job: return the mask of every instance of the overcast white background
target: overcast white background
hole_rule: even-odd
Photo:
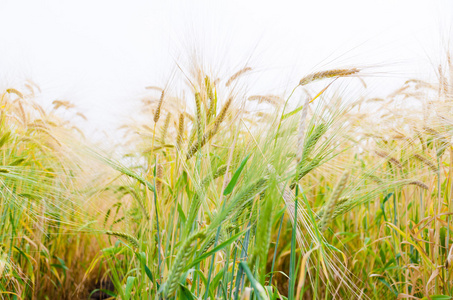
[[[95,1],[16,1],[0,0],[0,88],[20,87],[26,79],[31,79],[41,87],[42,93],[39,98],[44,106],[50,108],[52,100],[59,99],[72,101],[90,120],[79,123],[85,130],[112,133],[126,118],[133,118],[137,111],[140,98],[145,92],[144,87],[150,85],[165,85],[175,70],[175,62],[185,63],[191,50],[197,49],[203,57],[203,62],[220,75],[231,75],[248,63],[260,77],[252,83],[267,91],[279,92],[294,86],[304,74],[330,67],[357,66],[378,66],[369,78],[382,79],[381,85],[390,90],[390,85],[407,77],[429,77],[449,45],[452,35],[453,1],[336,1]]]

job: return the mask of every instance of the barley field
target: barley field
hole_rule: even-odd
[[[436,81],[431,82],[410,78],[398,89],[383,99],[349,95],[342,92],[341,85],[355,84],[366,91],[367,68],[360,66],[319,71],[302,76],[290,91],[277,95],[253,95],[243,87],[254,66],[246,66],[226,78],[220,78],[195,63],[183,82],[173,82],[168,86],[148,86],[137,121],[123,124],[123,143],[110,148],[90,141],[77,126],[61,117],[58,112],[74,108],[69,101],[55,100],[51,110],[42,108],[36,98],[40,88],[30,81],[0,91],[0,299],[397,299],[450,299],[453,293],[452,268],[453,262],[452,215],[453,171],[453,63],[447,54],[444,64],[439,66]]]

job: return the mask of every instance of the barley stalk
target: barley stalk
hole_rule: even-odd
[[[307,98],[303,107],[300,120],[298,134],[298,148],[296,152],[296,158],[298,162],[300,162],[302,158],[302,156],[304,144],[305,126],[308,109],[309,103],[309,99]]]

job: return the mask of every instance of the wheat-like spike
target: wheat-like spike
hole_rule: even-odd
[[[205,236],[203,232],[197,232],[188,237],[181,245],[174,261],[170,269],[165,286],[163,290],[163,294],[165,298],[167,298],[174,293],[178,284],[181,275],[184,269],[185,263],[192,253],[193,251],[191,244],[196,240]]]
[[[197,132],[198,144],[201,144],[202,135],[203,135],[202,125],[201,106],[201,97],[199,93],[197,93],[195,94],[196,112],[196,124]]]
[[[365,176],[369,178],[375,182],[379,184],[383,183],[383,180],[376,176],[372,174],[365,174]]]
[[[412,156],[430,168],[433,172],[437,172],[438,170],[438,169],[434,163],[432,162],[427,158],[419,154],[415,154]]]
[[[205,83],[208,99],[209,97],[209,106],[207,114],[207,123],[208,125],[210,121],[213,116],[215,116],[216,111],[217,99],[217,95],[216,91],[213,92],[212,86],[210,80],[208,76],[206,76],[205,79]]]
[[[145,153],[149,153],[162,149],[167,148],[171,148],[175,147],[174,145],[170,144],[162,144],[164,145],[155,146],[147,149],[142,152]]]
[[[319,228],[321,232],[324,232],[328,223],[330,223],[332,215],[338,200],[343,190],[346,185],[349,174],[348,172],[345,172],[342,176],[334,189],[332,194],[326,204],[326,208],[324,210],[321,220],[319,224]]]
[[[146,86],[145,89],[153,90],[157,90],[157,91],[161,92],[164,90],[160,87],[156,86]]]
[[[202,185],[203,186],[207,184],[212,180],[214,180],[219,177],[224,175],[227,169],[227,165],[221,165],[212,176],[212,179],[210,176],[206,176],[202,182],[201,186]]]
[[[414,185],[418,186],[423,189],[428,190],[429,188],[426,184],[420,181],[416,181],[418,180],[414,181],[410,181],[406,184],[410,185]]]
[[[244,188],[231,199],[229,201],[225,209],[220,212],[221,220],[218,216],[212,221],[208,228],[208,232],[214,232],[220,224],[230,217],[233,211],[235,216],[240,216],[245,209],[251,207],[251,201],[255,196],[263,191],[267,184],[267,179],[261,178],[248,185]]]
[[[310,74],[302,78],[299,83],[300,86],[303,86],[317,80],[320,80],[325,78],[342,77],[352,75],[357,73],[361,71],[357,68],[353,68],[349,69],[336,69],[318,72]]]
[[[209,140],[216,134],[218,130],[220,125],[225,117],[228,109],[232,101],[231,97],[225,104],[219,114],[215,119],[213,127],[205,133],[201,139],[201,142],[197,142],[193,145],[190,148],[187,154],[187,159],[189,159],[197,152],[199,148],[201,149],[206,143]]]
[[[401,169],[403,166],[400,161],[393,157],[392,157],[387,153],[383,151],[376,150],[375,153],[379,156],[386,159],[391,163]]]
[[[273,95],[255,95],[248,97],[247,101],[257,101],[260,103],[268,103],[273,105],[276,106],[280,105],[282,102],[280,97]]]
[[[299,125],[298,138],[298,148],[296,152],[296,158],[298,162],[300,162],[302,158],[304,142],[305,128],[306,119],[308,110],[309,102],[309,98],[307,98],[304,104],[302,111]]]
[[[322,161],[322,156],[317,156],[306,165],[304,164],[299,164],[296,177],[293,181],[290,186],[290,189],[294,189],[296,185],[296,183],[300,180],[315,168],[319,165],[318,164]]]
[[[161,135],[161,143],[164,144],[165,144],[165,138],[167,134],[167,133],[171,118],[171,113],[168,113],[165,120],[164,125],[162,128]]]
[[[162,90],[161,96],[158,103],[154,116],[154,123],[157,123],[160,117],[161,109],[162,105],[165,95],[165,90]]]
[[[426,151],[426,147],[425,142],[422,136],[418,130],[415,130],[415,133],[418,138],[419,139],[422,146],[423,151]]]
[[[8,88],[10,89],[6,89],[6,92],[10,94],[15,94],[20,98],[24,98],[23,94],[19,91],[18,90],[13,88]]]
[[[342,197],[338,199],[336,203],[336,207],[337,207],[343,204],[349,200],[349,197]],[[317,215],[318,219],[321,219],[323,215],[326,208],[325,204],[318,212]]]
[[[252,70],[253,69],[249,67],[245,67],[234,74],[229,78],[225,85],[227,87],[235,80],[242,75],[247,72]]]
[[[139,248],[139,243],[137,239],[131,235],[126,233],[114,231],[105,231],[105,234],[122,238],[131,244],[136,248]]]
[[[177,150],[180,151],[181,151],[182,147],[184,131],[184,115],[182,112],[179,117],[178,130],[177,140],[176,142]]]

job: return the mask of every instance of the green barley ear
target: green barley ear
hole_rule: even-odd
[[[163,295],[165,299],[172,295],[175,291],[178,285],[179,280],[184,270],[185,264],[190,256],[193,252],[193,247],[190,246],[196,240],[205,236],[203,232],[197,232],[188,237],[181,245],[173,263],[170,269],[167,279],[163,288]]]
[[[322,233],[323,232],[325,231],[326,227],[332,220],[332,216],[338,200],[340,197],[342,192],[346,185],[348,177],[349,177],[349,173],[345,172],[342,176],[334,189],[332,194],[328,201],[326,202],[322,217],[319,224],[319,229]]]
[[[304,163],[315,147],[320,138],[325,134],[327,130],[327,127],[323,122],[315,127],[312,133],[307,139],[303,148],[303,153],[301,159],[301,163]]]
[[[201,144],[202,134],[203,134],[202,125],[202,119],[201,102],[201,98],[200,93],[197,92],[195,95],[196,113],[196,124],[197,132],[198,144]]]
[[[181,151],[182,147],[183,140],[184,134],[184,115],[182,112],[179,117],[178,130],[178,132],[176,144],[177,151]]]
[[[114,231],[105,231],[105,234],[118,237],[123,239],[127,241],[129,243],[136,248],[139,248],[139,243],[137,239],[131,235],[126,233]]]
[[[207,96],[209,100],[209,106],[207,114],[207,124],[209,124],[211,119],[215,116],[216,112],[217,98],[217,94],[215,90],[215,88],[213,92],[213,87],[210,80],[208,76],[206,76],[205,79],[205,84],[206,88]]]

